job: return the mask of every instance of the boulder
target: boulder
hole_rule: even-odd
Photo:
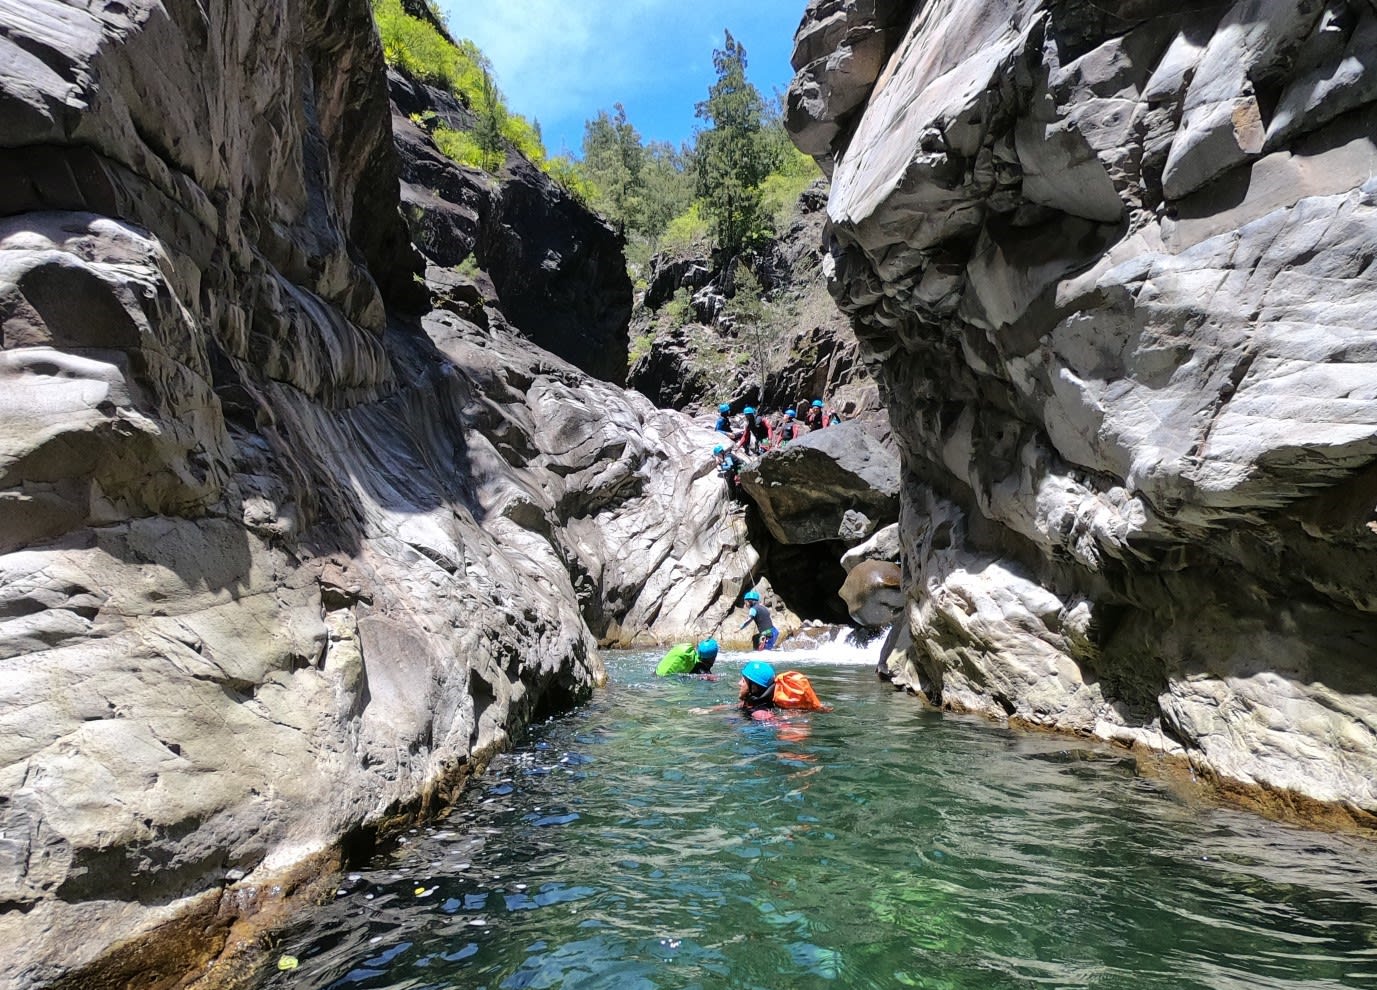
[[[798,440],[765,454],[755,466],[741,473],[742,487],[756,504],[773,538],[786,545],[838,540],[853,546],[899,518],[899,458],[861,423],[852,422],[810,432]]]
[[[851,618],[860,625],[875,628],[887,627],[902,611],[904,604],[904,592],[901,585],[901,570],[897,564],[876,560],[867,560],[851,568],[839,594],[845,600]]]

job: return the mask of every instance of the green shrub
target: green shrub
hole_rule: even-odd
[[[685,212],[676,217],[670,222],[660,240],[659,248],[662,252],[672,254],[689,254],[704,248],[709,242],[711,231],[709,223],[701,213],[699,201],[695,201]]]
[[[502,123],[501,135],[534,164],[543,168],[546,158],[546,151],[537,128],[520,115],[508,113]]]
[[[595,195],[595,190],[584,174],[578,163],[562,155],[545,160],[540,167],[585,207],[592,201]]]
[[[689,294],[687,288],[681,288],[675,290],[674,294],[664,307],[664,312],[671,325],[680,326],[688,324],[692,318],[692,308]]]
[[[501,152],[485,150],[471,132],[460,131],[441,126],[433,131],[431,136],[439,150],[454,161],[492,173],[497,171],[502,165],[505,157]]]
[[[820,175],[820,171],[810,175],[795,176],[781,173],[772,173],[762,184],[762,205],[764,214],[770,218],[777,231],[785,226],[794,212],[800,196]]]
[[[643,332],[635,336],[630,342],[628,354],[628,367],[636,363],[650,352],[654,339],[653,333]]]
[[[373,0],[373,11],[387,62],[400,68],[418,79],[444,87],[458,96],[467,104],[472,105],[481,92],[483,72],[488,69],[487,60],[471,41],[455,46],[431,24],[406,14],[401,5],[401,0]]]

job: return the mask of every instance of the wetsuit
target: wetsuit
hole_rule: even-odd
[[[716,432],[720,432],[729,436],[733,433],[729,415],[725,414],[720,414],[717,420],[714,428]]]
[[[749,715],[759,711],[773,710],[774,706],[774,688],[773,684],[763,689],[757,685],[750,684],[748,696],[741,700],[741,709]]]
[[[796,420],[786,418],[784,422],[779,426],[778,433],[780,443],[783,444],[793,440],[798,435],[799,425]]]
[[[738,482],[738,473],[741,465],[732,454],[724,454],[718,462],[717,471],[730,488],[735,489]]]
[[[754,416],[749,415],[745,416],[745,425],[736,442],[745,453],[758,453],[760,449],[757,430],[758,422]]]
[[[778,631],[772,624],[770,613],[762,604],[757,603],[751,605],[748,611],[748,619],[740,628],[745,628],[751,621],[755,622],[757,630],[752,636],[752,648],[758,650],[771,650],[778,637]]]

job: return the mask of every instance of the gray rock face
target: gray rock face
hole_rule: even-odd
[[[444,272],[431,280],[453,311],[421,316],[420,261],[401,218],[383,65],[365,0],[329,4],[160,0],[74,6],[54,0],[0,0],[0,689],[0,986],[103,985],[83,967],[181,916],[208,946],[236,915],[271,894],[272,879],[358,829],[445,791],[536,714],[576,703],[603,677],[596,641],[684,638],[723,619],[739,589],[723,579],[754,567],[753,551],[730,523],[703,432],[533,346],[472,286]],[[130,980],[171,982],[192,955],[131,955]]]
[[[785,121],[800,149],[823,160],[828,168],[833,147],[868,96],[901,35],[901,24],[909,15],[911,4],[905,0],[821,0],[809,4],[796,36],[792,65],[798,74],[788,90]]]
[[[891,653],[895,676],[943,703],[1184,754],[1200,772],[1236,784],[1336,803],[1370,826],[1377,811],[1377,681],[1368,658],[1377,636],[1377,513],[1377,309],[1369,246],[1377,233],[1375,120],[1377,15],[1367,3],[1236,2],[1186,12],[1151,0],[1114,5],[935,0],[910,6],[910,25],[849,130],[819,131],[822,114],[791,125],[805,150],[836,157],[829,207],[833,294],[855,322],[866,359],[876,367],[903,455],[905,572],[910,575],[908,628]],[[801,63],[825,60],[808,25],[830,16],[864,18],[866,5],[813,3],[798,42]],[[802,71],[795,88],[824,87],[817,74]]]
[[[622,240],[609,225],[580,206],[568,192],[519,155],[511,154],[499,180],[478,170],[460,166],[443,155],[409,116],[426,112],[450,126],[469,127],[468,115],[449,94],[407,79],[393,69],[388,78],[396,110],[392,121],[401,165],[403,200],[417,245],[436,266],[455,267],[470,257],[490,273],[497,300],[509,322],[536,344],[593,375],[616,384],[625,384],[628,359],[627,325],[632,307],[632,286],[625,267]]]

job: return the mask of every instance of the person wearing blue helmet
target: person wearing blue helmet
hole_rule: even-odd
[[[827,424],[824,403],[819,399],[813,399],[810,404],[805,414],[804,422],[809,430],[823,429]]]
[[[759,593],[753,589],[743,594],[743,600],[747,607],[747,618],[738,629],[743,630],[753,622],[756,626],[756,632],[752,634],[752,648],[756,650],[771,650],[777,641],[778,631],[773,625],[769,611],[761,602]]]
[[[777,429],[777,437],[781,446],[795,439],[801,432],[801,427],[796,418],[797,414],[795,409],[791,408],[785,411],[783,420]]]
[[[676,644],[667,652],[658,665],[655,672],[657,676],[667,676],[684,674],[705,676],[712,679],[711,672],[720,647],[715,639],[709,638],[698,642],[696,646],[690,643]]]
[[[747,454],[761,454],[773,444],[773,436],[770,425],[764,417],[758,416],[756,409],[750,405],[741,410],[745,421],[742,431],[737,438],[736,443]]]
[[[739,483],[739,472],[742,464],[728,449],[725,445],[719,443],[713,447],[713,452],[717,465],[717,472],[733,495],[737,494]]]
[[[763,661],[750,661],[743,666],[738,695],[741,708],[755,717],[757,713],[766,713],[774,707],[774,689],[776,674],[772,665]]]
[[[718,417],[714,429],[718,432],[731,436],[732,432],[732,428],[730,418],[730,404],[723,403],[718,406]]]

